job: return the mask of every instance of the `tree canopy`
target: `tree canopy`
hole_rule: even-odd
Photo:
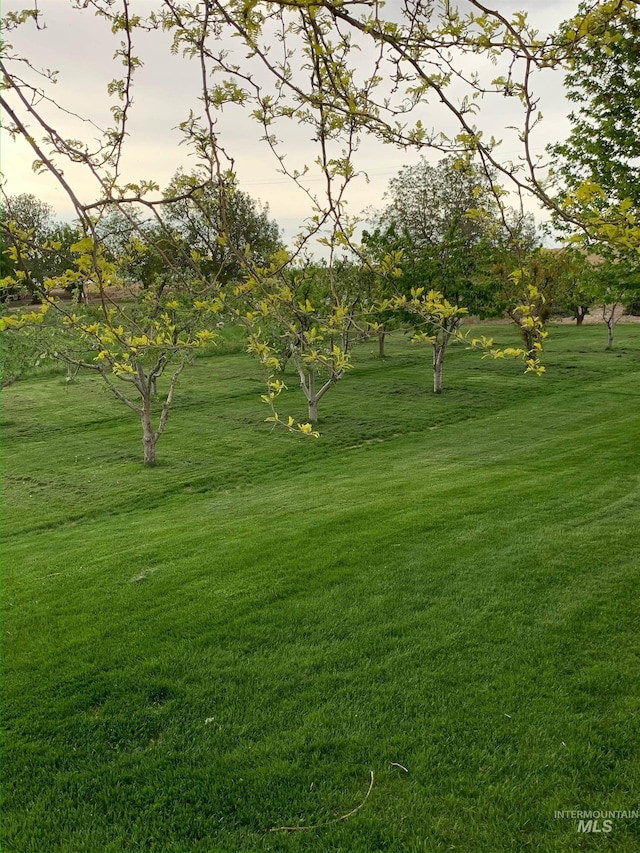
[[[617,0],[617,2],[580,3],[577,13],[561,27],[557,40],[568,50],[565,60],[567,97],[578,106],[569,115],[571,129],[567,139],[549,148],[554,160],[552,185],[558,193],[550,206],[556,225],[592,246],[600,253],[618,257],[627,253],[637,258],[640,247],[640,214],[639,169],[640,143],[637,129],[640,116],[640,101],[637,96],[640,79],[640,22],[637,3],[632,0]]]
[[[254,264],[265,266],[273,254],[283,247],[277,223],[269,217],[268,207],[263,207],[247,193],[243,192],[233,180],[226,188],[221,202],[220,179],[212,182],[201,172],[194,170],[189,175],[178,171],[165,192],[165,197],[172,202],[165,207],[165,215],[168,223],[197,256],[203,273],[225,284],[242,278],[244,271],[243,260],[249,253]]]
[[[554,155],[560,158],[558,173],[568,186],[574,189],[586,181],[594,182],[606,192],[608,201],[618,203],[630,198],[636,208],[640,207],[640,99],[640,20],[637,3],[619,3],[617,15],[612,19],[604,12],[590,12],[593,3],[581,2],[577,17],[584,17],[585,37],[574,43],[568,60],[569,70],[565,77],[566,96],[576,106],[569,116],[571,128],[568,138],[552,147]],[[565,25],[562,31],[567,39],[571,38],[576,19]]]
[[[0,231],[2,238],[2,278],[7,278],[10,287],[2,293],[4,299],[9,293],[15,296],[27,294],[36,301],[40,301],[40,292],[47,278],[62,273],[70,263],[71,246],[78,238],[78,232],[73,226],[55,220],[53,208],[32,194],[22,193],[14,196],[4,196]]]

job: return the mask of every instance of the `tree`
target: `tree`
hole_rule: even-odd
[[[561,34],[572,45],[565,82],[569,99],[580,106],[570,114],[571,130],[567,140],[551,148],[556,161],[556,182],[562,211],[570,211],[579,228],[556,214],[555,222],[573,241],[585,246],[582,255],[589,254],[594,261],[579,277],[578,291],[600,306],[607,329],[607,349],[612,349],[620,305],[638,287],[640,236],[640,138],[637,131],[640,120],[640,100],[633,95],[640,87],[640,18],[638,4],[624,1],[613,4],[580,4],[577,15],[565,24]],[[576,31],[583,37],[575,40]]]
[[[288,168],[278,132],[294,119],[312,129],[322,113],[327,134],[317,139],[319,147],[328,142],[334,175],[345,175],[359,141],[351,132],[372,134],[394,145],[447,152],[474,151],[488,174],[491,169],[520,189],[531,191],[552,208],[559,207],[546,191],[540,162],[533,153],[533,137],[542,120],[539,98],[534,95],[537,73],[566,65],[582,46],[605,41],[616,21],[634,10],[634,0],[594,0],[557,33],[543,39],[519,10],[509,16],[477,0],[458,5],[447,0],[405,5],[386,16],[380,7],[353,1],[316,5],[294,2],[239,7],[220,2],[195,5],[158,0],[146,19],[132,12],[128,0],[94,0],[91,5],[116,36],[125,38],[117,53],[125,69],[123,77],[108,84],[114,100],[114,126],[99,153],[121,153],[127,122],[133,106],[132,87],[140,61],[133,51],[137,32],[162,26],[174,35],[173,50],[194,59],[202,69],[203,123],[191,114],[181,125],[205,159],[212,142],[221,147],[209,132],[219,111],[237,104],[249,110],[265,131],[264,141],[294,181],[313,196],[304,180],[307,170]],[[516,157],[502,158],[498,142],[475,123],[483,105],[502,104],[501,111],[514,127],[513,139],[521,144],[523,167],[518,169]],[[12,91],[34,92],[34,86],[11,73],[10,61],[33,68],[30,58],[14,54],[5,40],[5,69]],[[27,23],[42,27],[43,13],[37,7],[5,15],[3,27],[7,35]],[[487,71],[466,72],[464,60],[471,53],[490,60]],[[77,158],[86,156],[82,144],[71,145]],[[274,41],[283,48],[275,55]],[[351,137],[347,149],[339,146]]]
[[[100,218],[96,226],[98,235],[108,257],[115,265],[119,277],[130,286],[140,286],[145,289],[156,285],[181,263],[181,259],[188,253],[186,246],[178,233],[157,217],[144,218],[141,212],[133,208],[125,213],[116,208]]]
[[[343,378],[351,366],[351,349],[354,339],[366,337],[368,327],[362,322],[359,286],[360,270],[343,261],[329,264],[316,264],[301,260],[296,265],[278,266],[276,261],[265,284],[264,277],[253,278],[235,290],[250,306],[243,316],[249,331],[249,351],[259,357],[267,372],[267,393],[262,399],[273,407],[272,422],[277,423],[281,420],[273,404],[276,396],[287,386],[275,374],[282,374],[287,361],[293,362],[307,404],[309,425],[318,423],[318,405],[328,391]],[[313,432],[305,425],[303,432]]]
[[[30,193],[8,197],[4,195],[2,224],[3,254],[5,261],[3,276],[8,275],[16,288],[21,286],[27,290],[33,302],[39,303],[46,278],[62,274],[73,262],[72,245],[81,239],[82,233],[77,224],[56,221],[52,207]]]
[[[45,318],[66,331],[64,341],[60,342],[59,356],[68,364],[98,372],[115,397],[137,415],[141,423],[144,465],[151,466],[156,464],[156,445],[166,426],[178,379],[196,348],[208,344],[215,336],[210,329],[211,317],[223,306],[219,299],[210,297],[205,283],[170,269],[164,278],[129,300],[112,297],[109,288],[124,283],[118,280],[114,263],[107,258],[103,246],[87,235],[73,246],[73,267],[66,266],[63,273],[46,277],[38,293],[42,303],[41,310],[4,316],[1,329],[17,331],[42,326]],[[76,302],[70,306],[56,297],[55,292],[60,286],[93,291],[96,302],[92,307]],[[158,382],[166,370],[170,376],[168,386],[164,389],[157,421],[154,426],[154,401]],[[31,243],[20,245],[20,254],[28,260]]]
[[[554,306],[561,313],[569,312],[575,320],[578,327],[582,325],[594,301],[593,274],[593,264],[595,256],[589,256],[584,252],[573,246],[569,246],[555,250],[560,261],[558,291]]]
[[[580,106],[570,114],[571,130],[567,139],[550,148],[556,164],[554,177],[557,192],[554,222],[572,241],[582,245],[586,254],[591,254],[605,261],[606,266],[598,269],[597,278],[608,268],[608,282],[618,281],[620,271],[636,267],[640,241],[640,139],[637,129],[640,118],[640,100],[634,96],[640,85],[640,20],[638,4],[628,0],[612,3],[580,3],[577,14],[561,28],[559,39],[569,46],[565,82],[569,99]],[[627,286],[620,288],[610,283],[603,288],[596,286],[596,298],[603,304],[613,305],[619,301]],[[611,348],[613,340],[614,313],[604,308]]]
[[[501,205],[502,189],[490,181],[484,171],[472,161],[448,156],[436,164],[429,164],[423,158],[417,165],[404,167],[390,182],[387,196],[391,202],[378,216],[378,221],[390,227],[401,238],[403,255],[398,286],[407,295],[412,288],[421,287],[439,290],[445,298],[479,316],[489,316],[496,313],[493,296],[489,289],[489,278],[485,275],[493,258],[495,245],[504,243],[505,227],[512,227],[513,212]],[[530,220],[524,216],[522,227],[529,226]]]
[[[640,264],[629,259],[609,260],[602,260],[593,264],[591,276],[591,285],[594,302],[600,306],[601,316],[607,328],[607,350],[613,350],[615,326],[622,312],[622,306],[626,299],[640,293]]]
[[[403,314],[405,321],[416,326],[412,340],[429,342],[433,349],[434,393],[442,392],[444,358],[450,342],[463,338],[458,331],[464,316],[470,313],[484,317],[501,313],[503,307],[496,298],[494,277],[490,274],[498,247],[504,248],[505,237],[519,228],[520,245],[531,226],[527,216],[517,220],[514,213],[500,205],[502,191],[479,166],[466,158],[446,157],[434,165],[422,158],[417,165],[403,167],[390,182],[387,194],[390,203],[376,217],[378,227],[373,234],[365,233],[365,243],[401,253],[397,262],[399,273],[396,279],[389,279],[390,287],[401,296],[384,303]],[[516,309],[520,301],[515,301],[511,308]]]
[[[440,291],[432,290],[425,294],[424,288],[412,289],[410,298],[402,296],[393,301],[395,308],[413,313],[420,320],[411,341],[431,343],[433,354],[432,362],[433,370],[433,392],[439,395],[443,390],[443,368],[446,351],[451,340],[456,339],[462,319],[468,312],[466,308],[449,302]]]
[[[1,384],[3,389],[13,384],[25,374],[34,370],[43,365],[51,364],[57,361],[57,353],[66,348],[69,342],[67,330],[56,322],[47,322],[45,317],[45,322],[36,324],[26,324],[15,327],[9,326],[2,330],[2,357],[0,363]],[[67,364],[67,383],[72,380],[77,371],[75,366]]]
[[[570,44],[569,70],[565,77],[566,97],[578,106],[569,116],[571,130],[568,139],[551,147],[558,166],[556,172],[566,186],[574,190],[587,181],[597,184],[606,194],[607,205],[631,199],[635,208],[640,207],[640,99],[634,96],[640,89],[640,17],[637,3],[623,2],[596,5],[581,1],[577,15],[563,26],[562,33]],[[576,28],[583,31],[583,38],[575,40]]]
[[[386,337],[389,331],[402,325],[403,316],[389,301],[398,294],[397,278],[402,275],[405,240],[399,233],[395,222],[384,225],[377,225],[372,231],[364,230],[362,238],[363,253],[368,260],[368,267],[362,271],[362,286],[367,294],[367,302],[371,310],[371,316],[369,326],[371,333],[377,334],[379,358],[384,358]],[[380,274],[386,264],[388,273],[395,269],[395,275]],[[394,266],[389,265],[390,260]]]
[[[10,196],[4,195],[1,228],[4,264],[7,273],[13,276],[15,286],[24,288],[33,299],[37,300],[39,292],[46,276],[51,253],[46,248],[53,226],[53,208],[32,194],[23,193],[18,195]],[[30,246],[30,251],[24,252],[27,242]]]
[[[377,218],[384,222],[393,222],[401,233],[418,249],[440,246],[454,235],[466,245],[477,245],[487,233],[485,218],[481,214],[496,214],[496,200],[486,175],[476,164],[461,157],[449,156],[432,165],[423,156],[417,164],[402,167],[397,176],[390,180],[386,196],[390,201]]]
[[[270,219],[268,207],[262,207],[249,195],[241,191],[234,180],[225,187],[224,209],[221,207],[218,181],[210,182],[203,171],[194,170],[189,176],[181,172],[176,173],[165,193],[166,198],[176,200],[166,208],[167,220],[193,252],[197,252],[203,274],[214,277],[223,284],[241,279],[244,272],[242,259],[249,249],[253,262],[261,267],[267,265],[271,256],[282,247],[279,228],[276,222]]]

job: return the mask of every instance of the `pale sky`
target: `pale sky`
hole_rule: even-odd
[[[191,60],[170,54],[168,36],[156,32],[136,37],[143,66],[134,79],[134,102],[127,144],[126,174],[130,180],[153,179],[164,188],[179,166],[188,170],[192,162],[176,128],[192,108],[199,113],[197,65]],[[91,119],[104,128],[110,121],[107,82],[122,73],[112,55],[119,45],[103,20],[96,18],[90,9],[78,11],[66,0],[41,0],[47,29],[39,31],[30,23],[8,37],[18,53],[30,56],[38,66],[59,71],[59,81],[51,94],[71,112]],[[289,237],[310,213],[308,200],[279,172],[277,163],[260,138],[260,128],[235,105],[226,110],[220,121],[221,138],[234,157],[240,187],[268,206],[271,214]],[[418,161],[420,153],[401,151],[365,138],[356,157],[356,167],[368,174],[369,182],[360,177],[350,189],[349,210],[354,216],[371,207],[380,207],[387,184],[403,165]],[[60,218],[72,216],[69,201],[53,179],[46,175],[35,175],[30,167],[34,157],[23,141],[14,142],[2,131],[1,167],[8,193],[30,192],[51,204]],[[563,138],[568,128],[561,72],[544,72],[534,87],[544,119],[532,144],[541,153],[546,144]],[[541,33],[547,33],[575,12],[578,0],[497,0],[491,5],[505,14],[524,9]],[[485,133],[503,139],[502,156],[516,158],[519,148],[514,132],[505,127],[518,119],[510,112],[512,99],[499,99],[483,105],[475,122]],[[300,168],[318,156],[307,129],[292,121],[278,130],[286,145],[288,164]],[[62,135],[92,139],[98,134],[88,125],[66,116]],[[70,165],[65,172],[78,188],[83,201],[92,201],[96,191]],[[454,129],[448,118],[431,112],[431,107],[424,120],[447,132]],[[26,1],[5,0],[2,13],[27,6]],[[501,72],[474,57],[478,71],[495,75]],[[143,12],[149,7],[147,0],[132,0],[132,10]],[[320,176],[310,178],[309,187],[313,190],[321,188]],[[538,210],[533,200],[529,209]]]

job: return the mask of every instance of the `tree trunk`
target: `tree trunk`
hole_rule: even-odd
[[[307,378],[306,389],[303,386],[303,390],[306,390],[308,402],[308,418],[309,422],[314,424],[317,423],[318,417],[318,398],[315,391],[315,374],[313,369],[309,369]]]
[[[318,406],[319,402],[336,381],[343,377],[343,370],[331,375],[327,381],[316,391],[315,378],[315,373],[313,367],[308,367],[306,372],[301,364],[297,361],[296,365],[300,379],[300,384],[308,403],[308,421],[315,424],[318,420]]]
[[[609,320],[607,320],[608,336],[608,341],[606,349],[609,351],[613,349],[614,333],[614,329],[613,314]]]
[[[533,333],[531,329],[521,327],[522,329],[522,333],[529,359],[530,357],[535,359],[536,355],[536,351],[534,347],[534,337]]]
[[[574,312],[574,318],[575,316],[577,326],[583,325],[584,318],[588,312],[588,306],[577,306]]]
[[[442,392],[443,376],[443,364],[446,344],[433,344],[433,364],[434,378],[433,387],[434,393],[438,394]]]
[[[384,327],[378,328],[378,341],[379,357],[384,359],[385,355],[385,345],[386,331]]]
[[[150,399],[145,399],[143,403],[143,410],[141,418],[143,433],[144,466],[154,466],[156,462],[156,447],[157,437],[152,426],[150,411]]]
[[[607,304],[603,305],[602,314],[603,320],[605,321],[608,331],[608,340],[606,350],[609,351],[613,349],[614,333],[616,318],[616,310],[619,303],[615,303],[608,308]]]

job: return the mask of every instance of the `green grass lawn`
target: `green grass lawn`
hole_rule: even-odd
[[[59,374],[22,380],[5,392],[3,404],[3,850],[24,852],[231,851],[630,851],[640,850],[640,819],[619,818],[608,833],[577,832],[578,820],[553,817],[557,810],[639,810],[640,762],[639,568],[640,564],[640,326],[618,326],[615,352],[606,353],[603,327],[553,328],[543,377],[524,376],[517,362],[488,362],[459,347],[446,359],[444,394],[433,396],[428,351],[391,337],[384,362],[374,356],[374,343],[358,348],[353,372],[321,401],[320,440],[269,430],[258,365],[233,347],[198,361],[183,377],[154,470],[142,467],[140,427],[131,413],[109,397],[95,377],[84,375],[68,386]],[[305,419],[293,376],[280,412]],[[510,327],[495,328],[500,343],[515,343]],[[273,827],[318,825],[314,830],[272,832]]]

